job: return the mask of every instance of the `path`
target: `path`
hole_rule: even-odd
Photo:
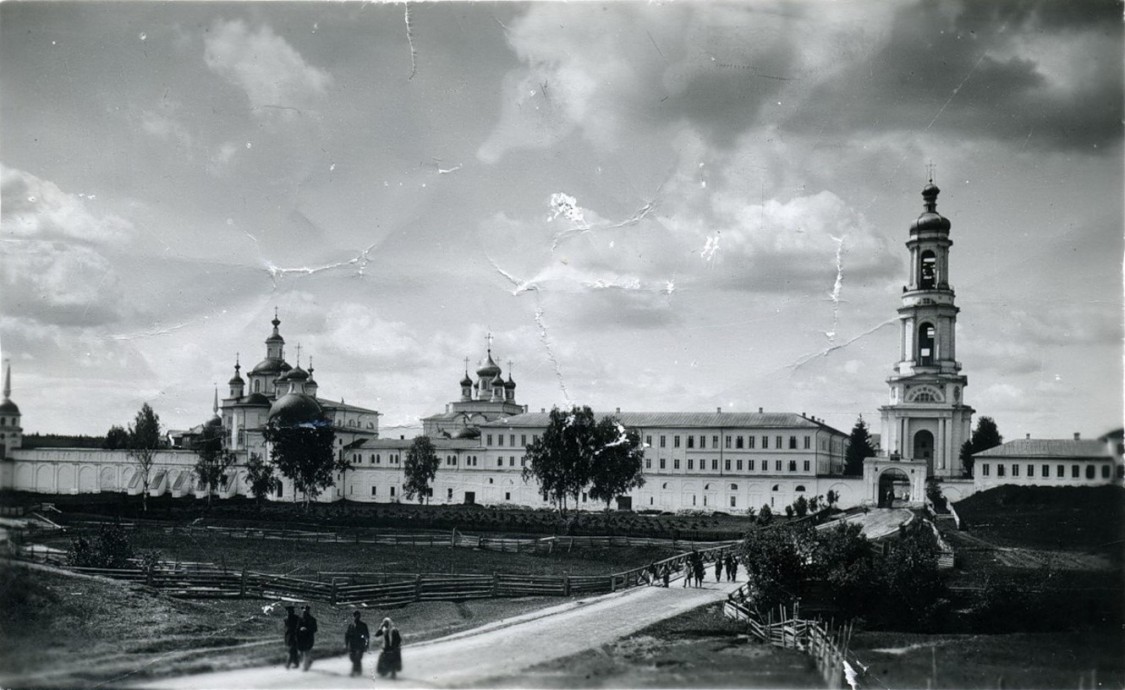
[[[395,687],[456,687],[501,676],[511,676],[531,666],[607,644],[657,622],[725,598],[739,583],[707,583],[701,588],[683,588],[680,581],[673,581],[671,587],[640,587],[566,603],[427,642],[410,645],[409,630],[404,630],[404,670]],[[275,666],[148,681],[139,687],[175,689],[216,688],[328,688],[369,687],[376,654],[365,656],[365,678],[349,678],[350,663],[345,656],[316,660],[311,671],[285,670],[280,661],[284,652],[279,648],[279,663]],[[342,645],[343,631],[321,630],[317,643],[322,648]],[[368,621],[374,630],[379,620]]]
[[[873,508],[866,512],[859,512],[847,516],[844,521],[849,523],[861,525],[862,532],[868,540],[874,540],[894,534],[900,525],[910,520],[913,514],[910,510],[899,508]],[[838,524],[839,520],[834,520],[819,527],[822,529],[828,529]]]

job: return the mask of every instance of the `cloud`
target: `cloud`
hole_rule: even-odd
[[[118,319],[126,310],[119,277],[106,258],[88,246],[57,241],[22,240],[14,249],[0,252],[0,283],[3,287],[3,307],[7,315],[30,317],[44,323],[91,324]]]
[[[287,121],[293,119],[303,111],[313,108],[333,82],[330,74],[306,63],[303,57],[283,38],[274,33],[266,24],[252,30],[243,20],[223,21],[217,19],[205,40],[204,61],[210,70],[245,92],[255,116],[270,121]]]
[[[62,239],[89,242],[122,242],[133,236],[134,228],[129,221],[110,213],[101,213],[91,209],[92,195],[63,192],[54,182],[41,179],[30,173],[0,164],[0,200],[2,204],[0,215],[0,225],[4,239],[19,238]]]

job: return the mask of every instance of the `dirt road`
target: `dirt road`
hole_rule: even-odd
[[[435,640],[411,645],[409,630],[404,630],[403,669],[395,687],[453,687],[516,674],[528,667],[606,644],[664,619],[722,599],[739,584],[707,582],[702,588],[685,588],[675,579],[670,587],[644,587],[578,600]],[[350,662],[344,656],[318,660],[310,671],[285,670],[283,665],[149,681],[140,686],[150,688],[328,688],[369,687],[376,654],[365,657],[365,678],[349,678]],[[316,645],[321,649],[342,647],[343,630],[331,631],[322,628]],[[374,629],[377,619],[369,622]]]

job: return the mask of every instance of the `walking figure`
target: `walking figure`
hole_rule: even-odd
[[[715,572],[716,582],[721,582],[721,579],[723,567],[723,559],[716,555],[714,568]]]
[[[682,587],[687,588],[691,582],[693,578],[693,572],[691,563],[687,559],[682,563],[684,570],[684,577]]]
[[[353,613],[354,621],[348,625],[345,636],[345,644],[352,662],[351,677],[362,676],[362,658],[369,645],[370,637],[368,626],[361,619],[361,612],[357,610]]]
[[[287,611],[287,616],[285,622],[285,627],[284,640],[287,648],[288,654],[286,665],[286,669],[297,668],[300,666],[300,661],[297,643],[297,631],[300,619],[295,612],[295,606],[291,605],[285,607]]]
[[[376,637],[382,637],[383,647],[377,662],[376,670],[379,676],[384,677],[389,675],[392,680],[396,679],[396,674],[402,670],[401,649],[401,635],[391,619],[388,617],[383,620],[375,634]]]
[[[296,631],[296,640],[298,651],[300,652],[301,664],[303,670],[308,671],[311,666],[312,660],[312,649],[315,639],[315,635],[317,631],[317,620],[312,616],[310,606],[305,605]]]
[[[664,588],[669,588],[671,567],[670,564],[666,564],[662,569],[662,580]]]
[[[731,557],[731,566],[730,570],[731,574],[731,579],[737,582],[738,575],[739,563],[739,559],[735,557]]]
[[[696,587],[702,587],[705,569],[702,557],[698,552],[693,550],[692,555],[695,584]]]

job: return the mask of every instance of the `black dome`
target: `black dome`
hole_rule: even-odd
[[[323,418],[323,411],[319,403],[310,396],[299,393],[291,392],[278,399],[271,407],[269,413],[269,419],[281,426],[286,427],[299,426],[317,422]]]
[[[11,415],[21,415],[20,411],[17,405],[9,399],[4,399],[0,404],[0,414]]]

